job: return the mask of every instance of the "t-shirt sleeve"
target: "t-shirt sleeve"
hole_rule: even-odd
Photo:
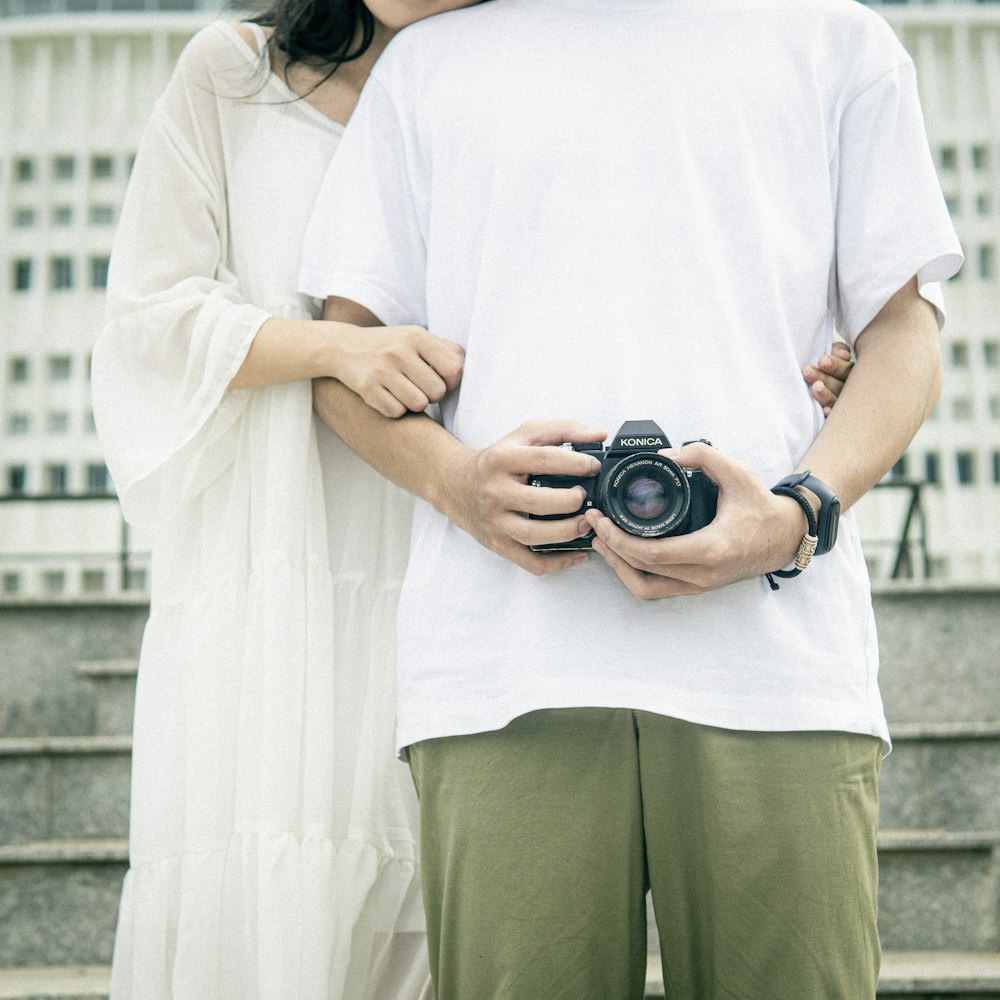
[[[421,223],[417,192],[423,188],[416,173],[419,167],[412,138],[388,91],[374,76],[367,83],[322,184],[306,233],[300,276],[300,291],[315,298],[342,297],[366,307],[386,325],[418,324],[426,326],[425,286],[426,244]]]
[[[920,107],[913,64],[908,61],[882,75],[848,103],[840,120],[836,209],[836,274],[834,311],[839,332],[851,345],[894,293],[916,275],[923,296],[936,306],[940,324],[943,320],[939,283],[954,275],[962,264],[962,251],[947,211],[933,164]]]

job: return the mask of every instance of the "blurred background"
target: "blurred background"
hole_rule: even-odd
[[[95,432],[89,393],[89,357],[101,320],[109,254],[125,187],[145,120],[188,37],[219,14],[218,4],[191,0],[0,0],[0,999],[105,997],[117,899],[125,864],[132,693],[150,583],[147,544],[123,525]],[[887,954],[881,997],[1000,999],[1000,607],[1000,4],[998,0],[871,3],[888,19],[916,62],[932,152],[968,261],[947,289],[949,317],[943,340],[945,379],[941,401],[907,453],[858,509],[879,617],[883,692],[897,747],[883,768],[881,924]],[[650,959],[649,996],[663,996],[656,959]]]

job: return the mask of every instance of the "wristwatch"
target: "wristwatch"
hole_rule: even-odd
[[[786,477],[776,484],[775,489],[782,487],[790,488],[803,487],[815,495],[820,500],[820,508],[818,516],[816,556],[831,551],[837,539],[841,506],[840,500],[826,484],[806,470]]]

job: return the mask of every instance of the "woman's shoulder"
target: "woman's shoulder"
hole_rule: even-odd
[[[258,69],[261,54],[260,45],[256,32],[247,23],[218,20],[207,25],[194,34],[185,47],[177,63],[177,72],[200,82],[218,80],[246,68]]]

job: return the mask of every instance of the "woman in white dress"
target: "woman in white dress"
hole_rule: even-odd
[[[143,641],[136,703],[129,872],[123,890],[112,977],[111,1000],[416,1000],[430,995],[416,865],[415,801],[408,772],[393,759],[394,607],[408,547],[410,500],[360,461],[312,415],[311,377],[337,376],[388,416],[422,408],[458,383],[461,349],[413,328],[372,331],[316,321],[316,305],[296,293],[301,242],[317,188],[369,69],[395,28],[469,0],[368,0],[370,11],[352,0],[280,2],[255,25],[217,23],[201,31],[185,50],[141,143],[112,256],[107,323],[94,350],[93,393],[101,437],[127,519],[152,536],[152,610]],[[826,371],[806,373],[821,403],[831,403],[846,363],[838,357]]]
[[[336,0],[319,9],[332,24],[324,34],[308,23],[323,65],[294,64],[259,25],[212,24],[190,42],[153,114],[139,150],[112,256],[107,322],[94,351],[93,392],[101,439],[128,519],[153,538],[152,600],[141,652],[134,732],[130,861],[120,911],[111,990],[114,1000],[410,1000],[429,990],[415,854],[415,800],[407,770],[393,758],[394,607],[408,546],[410,501],[353,455],[312,416],[311,377],[332,374],[389,415],[422,408],[458,382],[461,349],[413,329],[373,331],[313,321],[317,308],[296,292],[301,242],[314,195],[371,64],[395,27],[461,1],[372,2],[375,18],[358,16],[355,4]],[[302,57],[301,18],[289,28],[282,4],[263,19]],[[324,81],[338,54],[356,48],[368,21],[371,45]]]

